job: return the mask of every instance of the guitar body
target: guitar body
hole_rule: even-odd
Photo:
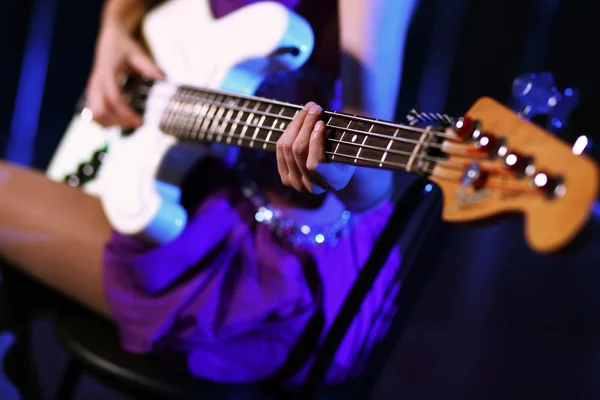
[[[213,17],[209,2],[201,0],[171,0],[151,11],[143,22],[143,35],[149,49],[159,67],[166,73],[170,83],[154,85],[148,94],[143,126],[130,135],[122,135],[119,129],[104,129],[81,114],[73,119],[46,173],[51,179],[62,181],[92,157],[103,146],[109,147],[96,178],[85,184],[84,190],[100,197],[108,219],[117,231],[158,244],[167,242],[178,236],[188,222],[186,212],[180,205],[181,190],[179,185],[189,170],[206,151],[204,147],[181,145],[174,137],[163,134],[159,127],[163,113],[178,85],[195,86],[252,96],[267,76],[281,71],[298,69],[308,60],[313,48],[313,35],[310,25],[301,17],[276,2],[259,2],[242,8],[218,20]]]

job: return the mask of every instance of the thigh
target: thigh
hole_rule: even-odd
[[[81,191],[47,179],[42,173],[14,166],[0,161],[0,256],[36,279],[71,298],[96,311],[109,317],[109,309],[104,295],[102,275],[102,256],[105,245],[111,234],[111,228],[103,213],[99,200]]]

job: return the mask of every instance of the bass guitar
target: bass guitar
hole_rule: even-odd
[[[143,24],[143,36],[156,61],[169,78],[168,82],[134,82],[127,89],[131,102],[144,116],[144,125],[132,133],[125,134],[118,129],[103,129],[94,123],[86,109],[73,120],[50,165],[48,176],[58,181],[65,181],[100,197],[109,220],[116,230],[157,243],[165,243],[178,236],[186,225],[187,214],[180,204],[181,182],[205,148],[194,145],[207,142],[272,151],[278,139],[301,106],[253,96],[261,82],[270,74],[299,68],[307,61],[313,48],[313,32],[305,20],[277,3],[269,2],[254,3],[217,20],[212,15],[208,0],[172,0],[150,11]],[[425,176],[440,188],[444,198],[442,219],[455,223],[478,221],[506,213],[522,213],[525,219],[525,237],[531,249],[543,253],[556,251],[571,241],[585,224],[598,193],[598,165],[587,156],[574,154],[570,145],[529,122],[491,98],[482,98],[450,128],[441,131],[335,112],[324,112],[327,129],[327,157],[330,161],[406,172]],[[245,32],[241,36],[230,32]]]

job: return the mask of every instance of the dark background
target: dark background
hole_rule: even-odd
[[[521,224],[517,221],[480,229],[455,229],[441,242],[431,244],[432,249],[443,252],[444,263],[438,266],[405,336],[397,348],[379,386],[380,394],[386,398],[425,399],[567,398],[572,399],[600,399],[600,233],[597,224],[591,226],[592,237],[584,247],[566,257],[533,255],[523,243]],[[553,73],[560,88],[575,87],[581,90],[583,105],[599,106],[600,73],[598,20],[600,2],[591,0],[422,0],[411,27],[398,114],[400,119],[417,101],[423,110],[461,114],[478,98],[485,95],[506,103],[510,97],[512,80],[521,73],[547,70]],[[36,120],[36,100],[44,89],[32,164],[44,168],[71,117],[76,102],[84,87],[91,61],[101,1],[41,0],[35,8],[33,1],[4,2],[0,16],[0,88],[0,150],[6,149],[21,75],[40,78],[45,70],[44,52],[50,50],[45,85],[18,92],[25,98],[20,109],[32,121]],[[28,146],[12,145],[10,157],[29,163]],[[49,48],[43,43],[48,34],[52,34]],[[53,27],[49,26],[54,11],[56,15]]]

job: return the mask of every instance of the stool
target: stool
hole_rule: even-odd
[[[123,351],[120,345],[117,329],[110,321],[74,303],[66,301],[64,305],[59,306],[54,317],[54,323],[58,338],[66,348],[70,357],[56,396],[60,400],[74,399],[79,381],[84,371],[90,374],[107,386],[133,398],[148,399],[217,399],[254,400],[290,398],[289,392],[283,388],[269,387],[264,384],[232,385],[215,383],[190,377],[184,373],[171,370],[157,362],[149,355],[132,354]],[[319,390],[318,398],[323,400],[345,398],[342,394],[343,388],[330,387]]]

